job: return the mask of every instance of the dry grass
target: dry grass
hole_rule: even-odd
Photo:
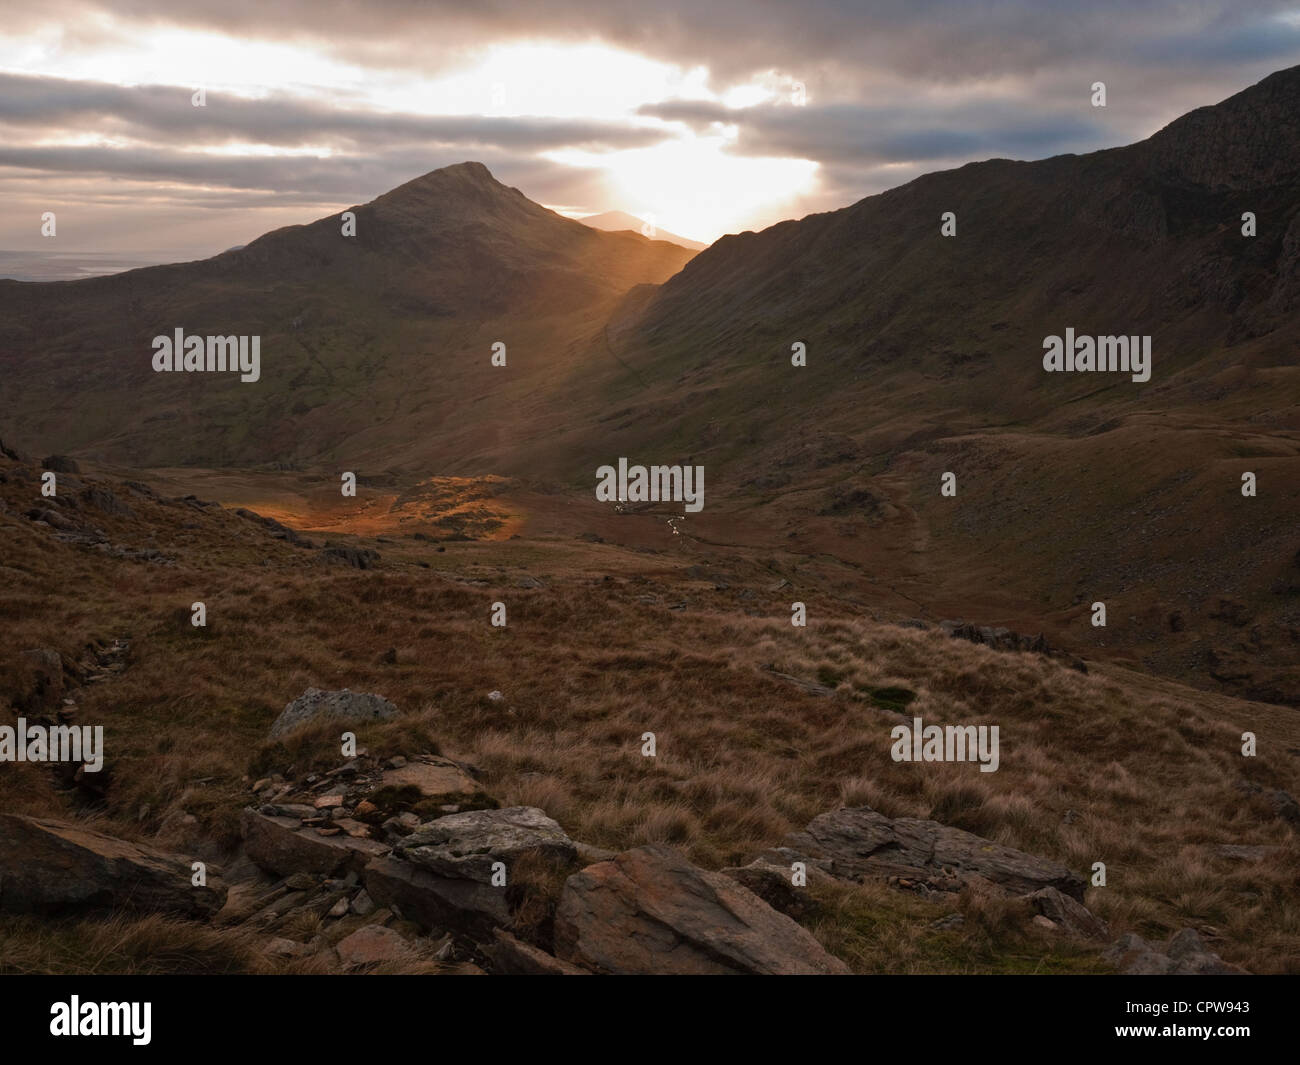
[[[681,562],[562,541],[384,545],[385,566],[367,572],[330,568],[234,515],[130,498],[140,520],[95,518],[116,541],[142,547],[153,534],[176,566],[105,559],[14,516],[0,515],[5,584],[0,604],[9,667],[20,649],[47,644],[74,658],[93,640],[130,637],[129,665],[121,674],[77,692],[79,723],[104,724],[112,785],[102,819],[118,835],[155,840],[219,860],[234,843],[248,779],[274,768],[289,775],[338,762],[337,730],[317,729],[281,746],[266,744],[267,726],[285,704],[309,686],[381,692],[406,712],[399,721],[358,731],[363,744],[382,754],[440,749],[478,764],[501,805],[540,805],[578,839],[612,849],[664,841],[709,868],[744,862],[827,808],[864,802],[891,816],[931,817],[1062,862],[1084,875],[1097,860],[1106,863],[1108,886],[1089,890],[1088,904],[1116,928],[1159,938],[1182,926],[1212,927],[1222,956],[1257,972],[1300,971],[1300,853],[1294,832],[1237,782],[1298,791],[1300,727],[1293,715],[1115,670],[1084,676],[1036,656],[1002,654],[923,631],[867,622],[834,602],[811,604],[808,628],[791,627],[787,599],[759,587],[743,607],[704,604],[681,580]],[[1091,971],[1096,954],[1045,942],[988,902],[957,932],[933,932],[928,904],[865,886],[827,899],[816,933],[860,971]],[[904,718],[887,708],[911,693],[905,713],[931,722],[999,725],[1002,768],[984,775],[974,766],[892,762],[889,729]],[[67,816],[72,804],[37,767],[7,766],[0,776],[0,805],[9,810]],[[196,967],[251,971],[238,943],[219,949],[200,928],[178,946],[195,952]],[[1214,857],[1219,842],[1282,847],[1276,859],[1251,865]],[[121,949],[85,946],[85,957],[131,959],[142,930],[172,928],[143,922],[119,930]],[[544,938],[556,887],[538,870],[537,903],[522,919]],[[58,932],[10,965],[59,964]],[[815,697],[774,677],[764,666],[836,688],[830,698]],[[198,598],[207,603],[210,629],[199,633],[176,616]],[[496,599],[508,603],[509,626],[490,628],[487,612]],[[1239,737],[1247,728],[1259,734],[1259,757],[1242,758]],[[517,587],[524,558],[544,588]],[[644,732],[656,733],[657,757],[640,755]]]

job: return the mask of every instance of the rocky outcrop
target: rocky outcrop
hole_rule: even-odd
[[[769,858],[761,858],[745,866],[726,868],[720,872],[735,880],[775,909],[797,920],[809,915],[816,907],[805,888],[795,887],[791,863],[775,864],[776,852],[769,852]],[[814,866],[806,866],[805,873],[808,883],[812,884],[819,878],[827,879],[826,874]],[[791,862],[800,860],[796,856]]]
[[[346,566],[363,570],[373,568],[380,560],[380,554],[373,549],[344,546],[328,546],[321,551],[321,556],[324,561],[331,564]]]
[[[949,637],[983,645],[998,651],[1034,653],[1059,660],[1077,671],[1087,673],[1087,668],[1083,660],[1052,647],[1041,633],[1033,637],[1015,632],[1007,628],[975,625],[956,620],[945,620],[940,622],[939,628]]]
[[[457,763],[438,756],[424,755],[399,766],[382,770],[379,787],[402,790],[407,789],[422,802],[436,802],[444,804],[480,803],[484,795],[478,782]]]
[[[362,723],[393,718],[397,715],[397,709],[391,702],[379,695],[352,692],[347,689],[329,692],[309,687],[305,693],[288,704],[271,726],[270,735],[272,739],[280,738],[300,728],[330,719],[353,723]]]
[[[868,878],[902,878],[939,891],[958,891],[970,877],[982,877],[1009,895],[1022,895],[1050,887],[1082,903],[1086,881],[1063,866],[934,821],[906,818],[890,819],[866,806],[840,809],[818,816],[802,831],[786,836],[783,848],[760,856],[763,860],[788,867],[790,860],[805,860],[839,879],[858,881]]]
[[[1038,915],[1051,922],[1053,927],[1079,938],[1105,940],[1110,936],[1110,930],[1106,922],[1097,917],[1080,902],[1052,887],[1045,887],[1027,896]]]
[[[492,928],[509,924],[510,916],[504,889],[473,879],[438,875],[410,862],[389,857],[374,860],[365,867],[364,881],[368,895],[378,904],[394,911],[428,931],[453,929],[470,938],[482,938],[490,935]]]
[[[848,967],[827,953],[810,933],[727,876],[698,868],[667,847],[647,846],[624,852],[612,861],[598,863],[567,878],[555,917],[556,954],[560,958],[596,972],[611,974],[845,974]]]
[[[556,822],[538,808],[514,807],[501,810],[483,810],[444,816],[422,824],[397,844],[391,858],[373,862],[365,869],[366,888],[379,905],[389,906],[427,929],[447,928],[466,936],[482,938],[511,920],[505,889],[513,864],[526,855],[548,858],[562,866],[576,862],[576,847]]]
[[[206,886],[194,886],[191,859],[142,844],[132,843],[70,823],[0,813],[0,912],[54,915],[123,911],[209,917],[224,905],[226,890],[214,866],[206,870]]]
[[[347,869],[359,871],[372,859],[388,853],[388,846],[375,840],[347,835],[335,828],[325,828],[324,832],[334,832],[338,834],[325,835],[315,826],[304,826],[300,818],[264,814],[252,809],[245,809],[241,818],[241,831],[247,856],[262,869],[283,876],[294,873],[331,874]]]
[[[558,824],[539,809],[531,807],[512,807],[507,809],[478,811],[445,816],[423,824],[396,846],[395,855],[439,875],[490,883],[495,863],[504,863],[507,867],[524,854],[536,854],[568,863],[576,859],[576,847]]]
[[[1125,934],[1102,955],[1126,974],[1135,975],[1244,975],[1247,971],[1225,962],[1205,944],[1199,933],[1190,928],[1185,928],[1171,937],[1162,951],[1135,934]]]

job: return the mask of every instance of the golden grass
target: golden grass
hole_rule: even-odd
[[[1293,831],[1236,783],[1298,790],[1300,726],[1292,715],[1115,669],[1084,676],[1038,656],[1003,654],[924,631],[868,622],[838,603],[815,604],[805,630],[790,626],[788,595],[758,588],[744,608],[666,607],[689,594],[679,562],[563,540],[449,545],[443,554],[422,541],[383,546],[384,567],[362,572],[328,567],[228,512],[204,512],[130,499],[145,520],[118,520],[113,539],[139,546],[154,534],[176,566],[103,559],[85,548],[61,544],[23,519],[1,516],[6,578],[0,605],[7,667],[25,647],[49,645],[74,658],[94,639],[131,638],[127,670],[76,693],[79,724],[104,724],[111,781],[104,821],[115,833],[219,857],[234,844],[250,778],[275,770],[291,775],[338,763],[338,730],[326,726],[277,745],[265,740],[274,715],[308,686],[381,692],[406,713],[396,722],[358,730],[362,743],[379,754],[440,750],[478,764],[499,803],[541,806],[576,838],[611,850],[662,841],[709,868],[745,862],[815,816],[842,803],[870,805],[891,816],[930,817],[1058,861],[1087,876],[1093,861],[1106,863],[1107,887],[1089,889],[1088,904],[1115,927],[1158,938],[1186,925],[1213,928],[1223,957],[1258,972],[1300,972],[1300,851]],[[1044,941],[1018,918],[936,933],[926,906],[878,887],[845,889],[827,904],[816,934],[861,971],[1090,971],[1095,953]],[[904,713],[928,722],[999,725],[1002,768],[982,775],[976,765],[894,763],[889,728],[905,719],[880,704],[887,688],[915,693]],[[7,767],[0,777],[0,803],[7,810],[67,816],[71,804],[37,767]],[[1282,849],[1267,863],[1236,863],[1213,856],[1218,843],[1268,844]],[[763,667],[835,687],[833,697],[815,697],[773,676]],[[546,588],[519,588],[514,564],[524,550]],[[524,921],[544,930],[555,885],[538,884],[538,906]],[[205,601],[211,629],[201,634],[187,624],[189,603]],[[1260,734],[1259,757],[1242,758],[1239,735],[1248,728]],[[494,630],[487,617],[493,601],[507,602],[510,624]],[[644,732],[656,733],[657,757],[640,755]]]

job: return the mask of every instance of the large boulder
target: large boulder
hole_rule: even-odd
[[[531,807],[515,807],[499,810],[482,810],[445,816],[423,824],[396,844],[391,858],[370,863],[364,872],[367,891],[378,904],[394,909],[429,930],[451,930],[480,939],[511,920],[504,887],[494,881],[493,866],[500,861],[505,867],[507,884],[513,864],[524,855],[538,855],[566,866],[577,861],[576,847],[559,825],[542,811]]]
[[[524,854],[536,853],[565,863],[576,861],[576,847],[560,826],[541,810],[533,807],[512,807],[499,810],[484,810],[450,815],[425,823],[396,845],[395,854],[438,875],[491,883],[493,864],[501,862],[508,866]]]
[[[556,953],[560,958],[596,972],[612,974],[846,974],[847,966],[827,953],[810,933],[729,877],[698,868],[667,847],[647,846],[624,852],[612,861],[598,863],[567,878],[555,918]]]
[[[842,880],[859,881],[868,878],[917,878],[951,882],[954,889],[961,887],[969,878],[982,877],[1010,895],[1025,895],[1049,886],[1082,903],[1086,881],[1062,865],[933,821],[908,818],[890,819],[866,806],[840,809],[817,816],[804,830],[787,836],[782,850],[763,855],[764,859],[787,864],[791,853],[800,855]]]
[[[407,861],[387,857],[374,859],[365,868],[364,881],[367,894],[380,906],[390,909],[430,932],[454,931],[473,938],[482,938],[490,934],[492,929],[510,923],[510,913],[503,889],[472,879],[437,875]]]
[[[354,693],[347,689],[336,691],[325,691],[309,687],[305,693],[288,704],[271,726],[270,735],[272,739],[280,738],[300,728],[330,719],[348,722],[362,723],[393,718],[397,715],[397,708],[382,696],[364,693]]]
[[[1054,925],[1070,934],[1081,938],[1103,940],[1108,939],[1110,934],[1107,923],[1095,915],[1081,903],[1052,887],[1045,887],[1027,896],[1037,914],[1052,921]]]
[[[213,866],[208,869],[206,887],[193,886],[191,859],[142,844],[131,843],[71,823],[0,813],[0,911],[52,915],[120,910],[141,913],[166,913],[200,917],[214,916],[225,903],[226,890]]]
[[[268,815],[246,808],[241,816],[241,830],[247,856],[259,867],[280,876],[301,873],[330,875],[342,871],[360,872],[371,859],[387,854],[389,848],[377,841],[343,834],[326,836],[309,827],[304,827],[298,818]]]

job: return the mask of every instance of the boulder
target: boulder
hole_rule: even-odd
[[[391,907],[428,930],[450,929],[480,939],[511,919],[504,886],[492,884],[494,863],[502,862],[508,870],[523,855],[540,855],[565,864],[576,862],[576,847],[557,823],[540,810],[529,806],[448,815],[422,825],[397,842],[391,858],[370,863],[365,870],[366,889],[379,905]]]
[[[380,783],[382,787],[414,788],[423,800],[440,800],[447,803],[452,803],[483,795],[477,782],[457,764],[447,759],[425,754],[398,767],[383,770]]]
[[[890,819],[866,806],[840,809],[817,816],[803,831],[787,835],[783,849],[759,856],[776,864],[787,864],[790,853],[818,863],[838,879],[858,881],[868,878],[938,878],[953,882],[952,890],[958,889],[972,876],[983,877],[1008,894],[1025,895],[1049,886],[1082,903],[1086,881],[1061,865],[933,821],[908,818]]]
[[[128,505],[116,496],[110,488],[102,484],[92,484],[84,487],[79,496],[82,503],[108,514],[124,517],[133,517],[134,513]]]
[[[1104,958],[1117,966],[1123,973],[1133,975],[1244,975],[1247,971],[1225,962],[1216,954],[1211,951],[1194,929],[1186,928],[1172,935],[1162,951],[1132,933],[1122,936],[1103,954]]]
[[[448,815],[421,825],[396,845],[394,854],[438,875],[490,883],[493,863],[502,862],[508,867],[523,854],[535,853],[568,863],[576,861],[576,847],[560,826],[542,811],[533,807],[512,807],[499,810],[486,810]]]
[[[327,546],[321,553],[324,560],[331,564],[347,566],[364,570],[372,568],[380,561],[380,554],[372,549],[343,546]]]
[[[348,965],[361,965],[391,962],[414,961],[418,956],[403,936],[393,929],[380,925],[370,925],[361,928],[339,941],[335,948],[341,960]]]
[[[1082,938],[1103,940],[1109,938],[1110,932],[1106,922],[1097,917],[1081,903],[1053,887],[1046,887],[1027,896],[1038,915],[1043,916],[1068,933]]]
[[[329,875],[345,870],[360,871],[371,859],[387,854],[389,847],[376,841],[344,835],[323,836],[290,817],[269,816],[249,808],[244,810],[241,819],[241,830],[247,855],[259,867],[280,876],[287,876],[297,872]]]
[[[364,880],[366,891],[376,904],[392,910],[428,931],[456,930],[467,935],[480,938],[489,934],[493,928],[509,923],[510,915],[504,890],[476,880],[437,875],[407,861],[386,857],[373,860],[365,867]]]
[[[524,942],[500,928],[494,930],[492,943],[485,948],[494,973],[506,975],[591,975],[586,970],[556,958],[537,947]]]
[[[209,867],[206,887],[192,886],[191,859],[142,844],[131,843],[67,822],[0,813],[0,911],[52,915],[120,910],[142,913],[166,913],[200,917],[213,917],[223,907],[227,893],[215,867]]]
[[[386,699],[378,695],[362,693],[353,693],[349,690],[331,691],[308,688],[305,693],[289,703],[271,726],[270,735],[273,739],[282,737],[300,728],[329,719],[351,722],[366,722],[389,719],[397,715],[397,708]]]
[[[811,913],[816,908],[805,887],[795,887],[790,863],[778,864],[768,859],[759,859],[746,866],[726,868],[721,873],[734,879],[775,909],[797,920]],[[813,866],[808,866],[805,872],[809,883],[822,874]]]
[[[54,454],[44,458],[41,464],[44,469],[60,473],[80,474],[79,464],[73,459],[64,455]]]
[[[646,846],[622,853],[612,861],[598,863],[567,878],[555,917],[556,956],[602,974],[846,974],[847,966],[826,952],[811,934],[727,876],[697,868],[671,849],[661,846]]]

